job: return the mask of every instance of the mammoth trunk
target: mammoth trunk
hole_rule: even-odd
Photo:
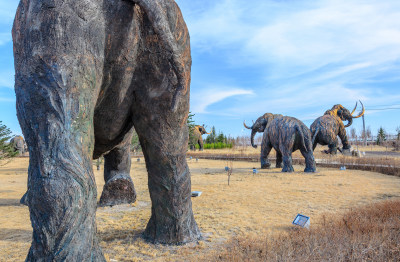
[[[254,143],[254,139],[255,135],[257,132],[254,130],[252,130],[251,137],[251,144],[254,148],[258,148],[257,147]]]
[[[347,119],[348,123],[344,126],[347,127],[348,127],[352,125],[353,119],[351,118],[349,118]]]

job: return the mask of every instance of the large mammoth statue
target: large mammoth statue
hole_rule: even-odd
[[[25,141],[22,136],[15,136],[10,140],[10,144],[12,144],[15,151],[18,151],[19,154],[22,155],[27,151],[27,146],[25,142]]]
[[[330,154],[337,154],[338,147],[338,141],[337,137],[339,136],[343,145],[343,150],[339,149],[339,151],[343,151],[343,153],[350,153],[350,149],[351,147],[348,141],[345,128],[350,126],[352,123],[354,118],[359,118],[365,113],[365,109],[361,101],[362,109],[361,113],[357,116],[352,116],[357,108],[357,102],[355,107],[352,112],[347,109],[341,105],[334,105],[331,109],[326,111],[324,115],[316,119],[312,124],[310,128],[312,135],[313,150],[316,148],[317,144],[328,145],[329,150],[325,150],[325,153]],[[346,125],[342,122],[346,120],[349,122]]]
[[[276,151],[276,167],[281,169],[283,161],[283,165],[282,172],[293,172],[294,170],[292,164],[292,152],[299,150],[305,159],[306,169],[305,167],[304,172],[316,172],[316,167],[312,147],[311,138],[311,134],[308,128],[298,119],[291,117],[267,113],[262,116],[249,128],[244,122],[245,127],[252,130],[251,141],[253,148],[257,147],[254,143],[254,136],[256,132],[264,132],[262,141],[260,158],[261,162],[261,168],[269,168],[271,165],[268,159],[268,156],[273,147]]]
[[[149,189],[152,203],[151,216],[143,235],[147,239],[155,243],[178,244],[197,240],[201,235],[192,213],[190,173],[185,158],[188,141],[187,117],[189,110],[189,99],[191,60],[189,34],[179,8],[174,0],[111,0],[107,1],[85,0],[20,0],[13,27],[13,35],[16,79],[17,114],[29,148],[30,158],[27,198],[33,230],[32,244],[26,261],[105,261],[97,240],[95,219],[97,191],[92,168],[92,159],[105,154],[106,183],[102,197],[109,198],[134,188],[129,176],[130,164],[129,145],[134,126],[138,134],[146,162]]]
[[[203,151],[204,148],[203,143],[202,135],[207,134],[211,134],[206,132],[206,128],[203,126],[197,125],[194,127],[193,134],[193,148],[195,148],[195,145],[198,144],[199,146],[199,150],[202,151]]]

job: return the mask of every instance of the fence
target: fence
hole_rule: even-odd
[[[377,172],[389,175],[398,176],[400,177],[400,166],[398,160],[388,159],[357,158],[353,157],[342,157],[334,160],[330,159],[316,159],[316,163],[317,167],[338,168],[344,166],[348,169],[368,171]],[[221,160],[256,162],[260,161],[259,155],[238,155],[198,154],[200,153],[194,154],[188,153],[187,155],[194,158],[216,160]],[[304,165],[304,158],[292,158],[293,164],[300,165]],[[275,158],[270,158],[271,162],[275,160]]]

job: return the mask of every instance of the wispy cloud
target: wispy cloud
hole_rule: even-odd
[[[395,103],[400,101],[398,87],[386,83],[391,82],[399,82],[400,56],[400,2],[396,0],[389,1],[363,0],[276,1],[256,0],[246,3],[240,0],[203,1],[195,0],[188,2],[181,0],[183,7],[190,5],[192,12],[185,18],[190,29],[193,53],[200,59],[205,59],[209,56],[218,56],[222,67],[226,67],[242,71],[240,81],[246,83],[245,78],[258,77],[258,81],[253,81],[252,90],[256,96],[237,96],[237,102],[230,105],[224,105],[223,111],[242,116],[260,114],[267,111],[297,115],[303,117],[316,116],[334,104],[339,103],[352,107],[357,100],[362,99],[368,106],[386,101]],[[198,103],[201,112],[206,112],[207,104]],[[247,83],[242,86],[237,85],[237,89],[246,90]],[[214,78],[201,81],[219,82]],[[192,77],[196,82],[196,74]],[[196,87],[191,90],[196,93]]]
[[[288,70],[286,69],[304,71],[345,60],[354,63],[361,63],[373,61],[379,63],[393,61],[400,57],[400,1],[360,1],[328,0],[309,2],[310,1],[280,2],[255,0],[250,3],[246,4],[238,0],[224,0],[217,2],[209,9],[192,17],[187,18],[191,32],[193,45],[198,51],[229,46],[237,51],[233,56],[246,58],[247,61],[231,59],[241,64],[246,63],[273,64],[275,69]],[[393,54],[383,56],[381,52]]]
[[[223,87],[214,87],[198,91],[193,93],[191,99],[191,111],[197,113],[207,113],[206,109],[209,106],[224,100],[230,97],[242,95],[252,95],[254,91],[237,88]]]

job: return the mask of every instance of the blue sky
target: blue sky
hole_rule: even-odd
[[[381,125],[391,134],[400,123],[400,1],[380,0],[315,0],[311,1],[259,0],[178,0],[191,35],[192,57],[191,111],[195,114],[195,121],[200,124],[206,124],[233,136],[249,134],[248,130],[243,130],[243,119],[249,123],[266,112],[278,113],[293,116],[301,120],[308,126],[319,116],[335,104],[341,104],[351,110],[357,100],[362,100],[366,108],[366,125],[371,127],[374,134]],[[20,130],[15,112],[14,75],[11,35],[11,28],[18,1],[12,0],[0,0],[0,119],[11,128],[14,133],[19,134]],[[358,119],[352,124],[359,132],[362,127],[362,121]]]

